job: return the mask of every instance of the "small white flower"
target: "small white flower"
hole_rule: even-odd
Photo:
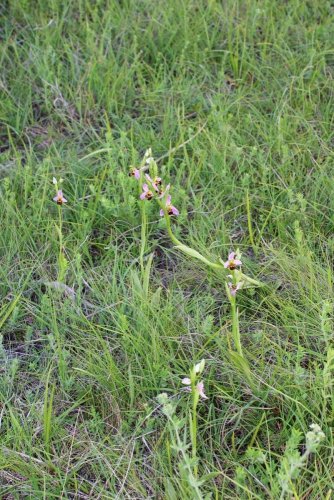
[[[57,185],[57,180],[54,176],[52,180],[52,181],[54,185]]]

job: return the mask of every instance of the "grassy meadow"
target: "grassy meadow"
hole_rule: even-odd
[[[333,307],[334,205],[333,107],[334,50],[334,8],[327,0],[239,0],[3,0],[0,7],[0,496],[4,499],[262,499],[329,500],[334,497],[333,459],[334,383]],[[141,186],[151,165],[169,191],[180,215],[169,216],[161,200],[140,200]],[[261,285],[245,287],[234,296],[222,263],[239,248],[243,272]],[[60,185],[67,202],[59,206],[53,199]],[[155,160],[150,165],[141,163],[149,147]],[[130,166],[142,169],[139,180],[129,174]],[[206,400],[196,384],[203,381]],[[191,368],[205,359],[205,367]]]

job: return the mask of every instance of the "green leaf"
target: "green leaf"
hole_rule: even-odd
[[[204,263],[210,267],[217,267],[222,268],[224,267],[219,264],[217,264],[210,261],[197,251],[185,245],[181,244],[182,245],[177,245],[174,247],[180,250],[184,253],[189,256],[197,259]]]
[[[241,356],[236,352],[231,350],[228,354],[230,360],[238,370],[240,372],[245,375],[249,383],[253,384],[253,379],[249,365],[245,358]]]

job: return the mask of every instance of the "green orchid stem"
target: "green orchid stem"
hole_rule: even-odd
[[[240,334],[238,316],[238,311],[236,303],[236,299],[235,297],[231,297],[231,302],[232,324],[232,334],[236,349],[237,349],[238,354],[242,357],[243,357],[243,353],[242,351]]]
[[[174,421],[170,416],[169,420],[174,431],[175,437],[176,435],[177,444],[183,459],[186,468],[190,477],[191,478],[193,474],[191,467],[187,459],[186,453],[185,453],[184,449],[184,445],[179,435],[179,430]],[[204,498],[203,497],[197,483],[192,481],[191,485],[194,490],[196,494],[195,499],[201,500]],[[194,474],[193,478],[195,478],[196,479]]]
[[[192,458],[193,458],[195,462],[194,469],[194,475],[196,479],[198,476],[197,453],[197,412],[198,396],[197,396],[195,383],[192,383],[192,393],[193,397],[192,416],[191,422],[192,430],[191,428],[192,448]]]
[[[144,256],[146,248],[147,236],[147,221],[146,208],[146,204],[142,202],[141,207],[141,237],[140,258],[140,263],[142,275],[144,276]]]
[[[165,222],[166,220],[167,231],[172,241],[175,245],[182,245],[182,244],[175,236],[172,231],[171,226],[170,217],[166,212],[165,208],[161,205],[160,205],[164,212]]]
[[[63,246],[62,229],[62,209],[60,205],[58,205],[58,209],[59,229],[59,248],[58,267],[58,276],[57,281],[61,282],[63,277],[62,262],[62,250]]]

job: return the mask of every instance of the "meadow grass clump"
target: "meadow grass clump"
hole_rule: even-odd
[[[152,498],[330,499],[333,495],[333,317],[334,197],[332,140],[333,90],[332,10],[329,2],[248,2],[117,0],[47,2],[13,0],[0,5],[1,68],[0,95],[0,498]]]

